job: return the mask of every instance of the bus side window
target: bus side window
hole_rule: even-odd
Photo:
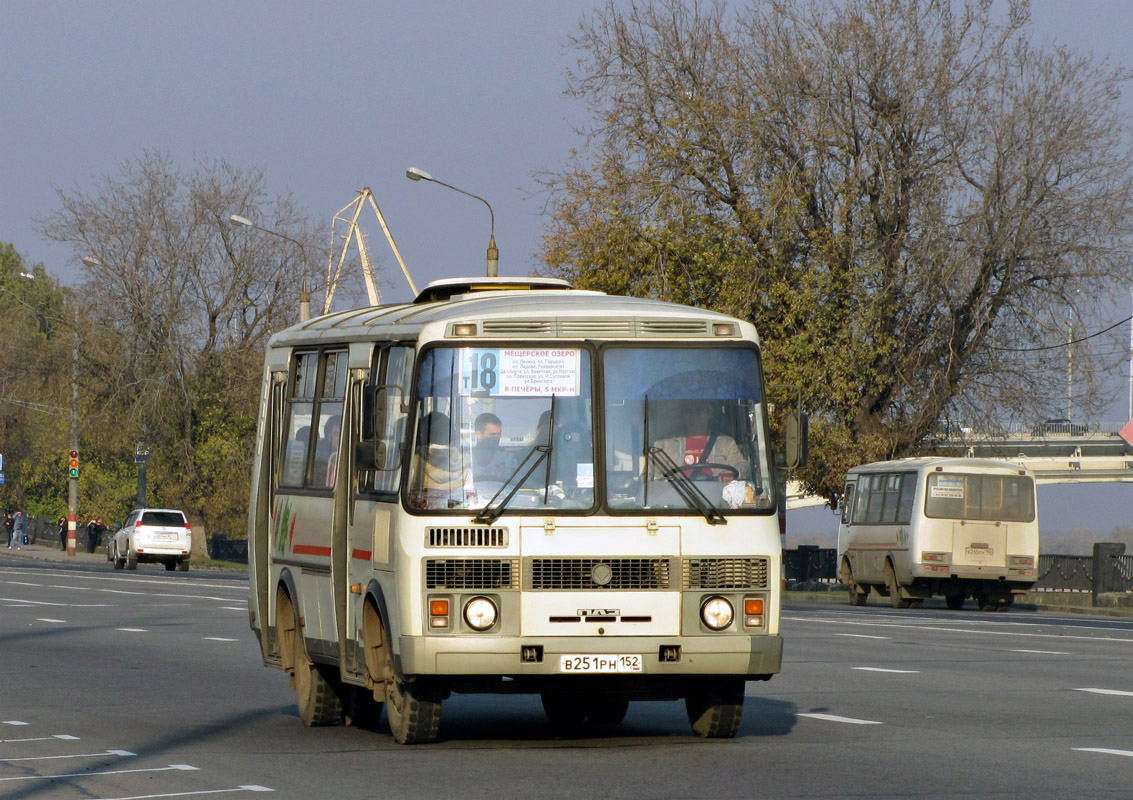
[[[377,434],[386,445],[386,459],[385,468],[375,471],[372,487],[374,491],[382,493],[396,493],[399,487],[402,467],[406,459],[406,425],[409,405],[408,401],[413,362],[413,347],[395,346],[384,351],[382,355],[383,362],[378,384],[398,388],[402,391],[389,390],[381,394],[385,403],[385,428]]]
[[[306,476],[314,405],[315,381],[317,370],[317,352],[296,354],[293,364],[293,369],[286,394],[287,432],[281,453],[280,486],[301,487]]]
[[[844,494],[842,499],[841,520],[842,524],[849,524],[851,517],[851,510],[853,505],[855,485],[854,483],[847,483],[845,487]]]

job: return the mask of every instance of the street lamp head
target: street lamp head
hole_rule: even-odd
[[[430,181],[434,180],[430,174],[416,167],[410,167],[406,172],[406,177],[414,181],[426,180]]]
[[[498,276],[498,251],[494,237],[494,211],[486,199],[444,182],[436,179],[428,173],[416,167],[410,167],[406,172],[406,177],[414,181],[427,180],[478,200],[486,205],[490,214],[490,237],[487,252],[487,276],[492,277]]]
[[[232,214],[229,218],[230,222],[235,225],[254,227],[254,224],[248,219],[240,215]]]

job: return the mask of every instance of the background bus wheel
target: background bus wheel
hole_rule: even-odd
[[[742,718],[744,694],[744,681],[737,679],[724,679],[709,682],[686,695],[685,702],[687,714],[694,733],[702,738],[733,738],[738,731]]]
[[[852,606],[865,606],[867,599],[869,590],[868,586],[864,586],[854,583],[850,583],[849,588],[849,599]]]
[[[988,612],[997,610],[997,605],[996,598],[992,595],[985,593],[978,593],[975,597],[977,605],[980,611]]]
[[[316,665],[312,663],[306,652],[301,633],[297,628],[292,636],[294,672],[294,684],[300,718],[306,727],[315,727],[335,724],[342,719],[342,704],[332,685]]]
[[[946,607],[951,610],[958,610],[962,608],[965,600],[965,597],[961,594],[949,594],[945,596]]]
[[[901,597],[900,587],[897,581],[893,567],[890,562],[886,562],[885,571],[886,586],[889,593],[890,604],[894,608],[909,608],[910,601]]]
[[[554,727],[566,727],[578,725],[582,722],[586,715],[587,708],[575,694],[545,692],[540,695],[541,702],[549,723]]]
[[[590,722],[597,724],[616,724],[624,721],[629,705],[629,700],[624,698],[598,696],[589,699],[586,704],[586,715]]]
[[[440,692],[430,688],[403,682],[395,677],[386,682],[386,712],[392,735],[397,743],[402,744],[430,743],[436,740],[438,734],[442,702]]]

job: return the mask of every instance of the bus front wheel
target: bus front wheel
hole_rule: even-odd
[[[386,682],[386,695],[385,708],[392,735],[397,743],[402,744],[432,743],[438,736],[442,702],[441,693],[434,689],[403,681],[395,676]]]
[[[694,733],[701,738],[733,738],[738,731],[742,718],[744,695],[744,681],[740,679],[722,679],[708,682],[686,695],[685,702],[688,718]]]

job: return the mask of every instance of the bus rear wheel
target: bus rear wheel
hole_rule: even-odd
[[[744,695],[744,681],[740,679],[723,679],[707,682],[685,696],[686,712],[694,733],[701,738],[733,738],[738,731],[742,718]]]
[[[946,605],[949,610],[959,610],[963,607],[965,600],[964,594],[948,594],[944,596]]]
[[[886,562],[885,571],[886,587],[888,591],[891,605],[894,608],[908,608],[911,602],[901,596],[900,588],[895,575],[895,571],[891,562]]]
[[[586,705],[586,715],[590,722],[597,724],[617,724],[623,721],[627,713],[629,705],[629,699],[618,697],[599,697],[590,698]]]

